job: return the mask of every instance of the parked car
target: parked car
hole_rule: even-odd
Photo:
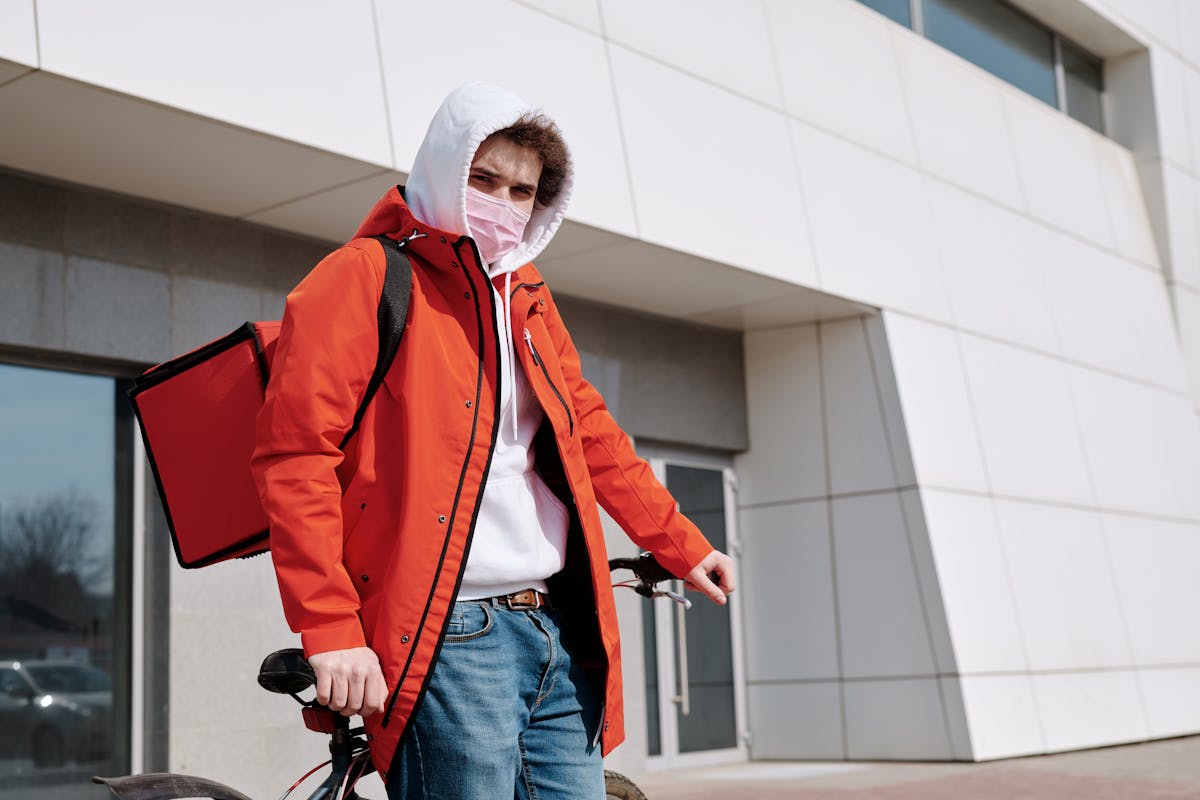
[[[111,726],[112,686],[110,676],[89,664],[63,660],[34,660],[30,661],[0,661],[0,754],[31,757],[36,767],[48,767],[61,764],[68,760],[83,761],[107,758],[111,752],[112,734]]]

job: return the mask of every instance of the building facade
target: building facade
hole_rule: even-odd
[[[407,172],[432,112],[450,89],[471,79],[501,84],[542,107],[562,125],[579,171],[569,220],[539,264],[563,309],[590,378],[693,519],[738,558],[742,586],[728,612],[701,604],[685,614],[620,591],[629,737],[611,764],[629,773],[743,759],[984,760],[1197,733],[1200,726],[1200,234],[1200,6],[1186,0],[702,0],[503,0],[203,3],[0,0],[0,673],[0,728],[0,795],[72,795],[87,774],[167,769],[212,776],[255,796],[277,791],[323,757],[324,742],[301,728],[294,705],[256,687],[261,656],[298,641],[287,629],[265,556],[190,572],[177,567],[124,391],[141,369],[218,337],[246,320],[278,318],[286,292]],[[609,552],[629,555],[634,547],[613,527]]]

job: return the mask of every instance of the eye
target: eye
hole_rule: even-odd
[[[489,184],[493,181],[490,176],[482,174],[473,174],[470,176],[472,181],[479,183]]]

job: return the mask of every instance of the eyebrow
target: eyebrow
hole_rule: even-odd
[[[486,168],[478,166],[471,166],[471,173],[478,174],[494,179],[503,178],[500,174]],[[532,193],[537,192],[537,186],[526,183],[517,183],[513,185]]]

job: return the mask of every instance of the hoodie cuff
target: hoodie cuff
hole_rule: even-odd
[[[355,617],[346,621],[317,628],[301,631],[302,646],[306,658],[319,653],[337,650],[348,649],[366,646],[365,638],[359,619]]]

